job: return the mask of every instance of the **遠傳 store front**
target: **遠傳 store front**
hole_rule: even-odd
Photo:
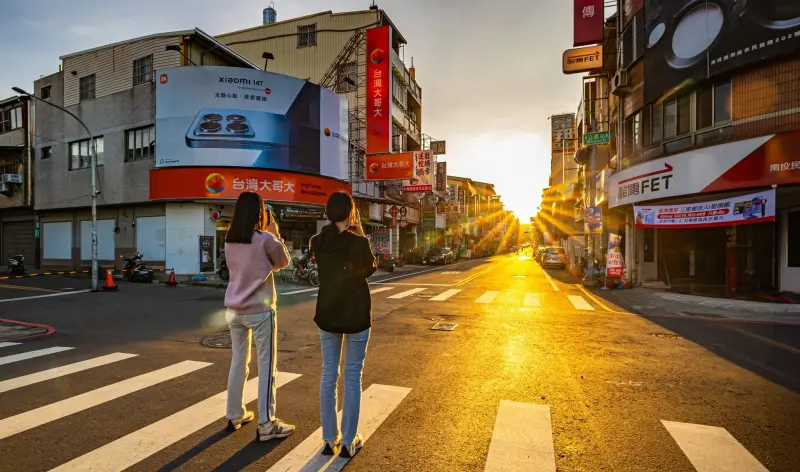
[[[678,290],[714,294],[727,294],[779,291],[800,292],[800,255],[790,242],[800,240],[800,151],[800,132],[796,131],[728,143],[691,151],[643,163],[623,170],[611,176],[609,186],[609,208],[624,214],[625,269],[633,283],[663,282]]]

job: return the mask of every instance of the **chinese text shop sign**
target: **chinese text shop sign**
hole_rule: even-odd
[[[391,152],[391,108],[392,87],[391,64],[391,39],[392,31],[389,25],[376,28],[367,29],[367,100],[366,121],[367,127],[366,154],[385,153]]]
[[[307,203],[325,205],[330,195],[336,191],[351,192],[350,184],[326,177],[288,172],[259,169],[187,167],[179,168],[154,169],[150,171],[150,200],[189,199],[235,199],[244,191],[256,192],[268,201]]]
[[[156,168],[198,166],[266,168],[320,174],[342,179],[347,178],[348,148],[348,105],[346,99],[318,85],[289,76],[253,69],[211,66],[157,69],[156,98]]]
[[[727,226],[765,222],[775,220],[775,191],[771,189],[762,192],[708,202],[674,205],[648,206],[635,206],[634,211],[637,227],[685,228],[723,226]]]
[[[391,254],[391,235],[390,230],[386,229],[377,229],[373,231],[371,241],[372,239],[372,248],[374,253],[383,254]]]
[[[417,151],[413,152],[415,164],[415,168],[414,175],[409,184],[402,187],[402,191],[406,193],[421,193],[432,192],[434,187],[434,181],[435,157],[430,149],[423,151]]]
[[[601,43],[603,41],[604,11],[604,4],[603,0],[574,0],[574,39],[573,46],[576,47],[593,44]]]

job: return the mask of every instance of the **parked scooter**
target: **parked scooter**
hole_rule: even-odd
[[[223,253],[220,263],[220,267],[218,271],[218,274],[221,280],[226,281],[228,281],[230,277],[230,273],[228,268],[227,265],[226,259],[224,254]]]
[[[376,261],[378,268],[387,272],[393,272],[397,264],[396,258],[392,255],[388,255],[381,253],[375,253]]]
[[[147,268],[145,263],[141,261],[144,255],[140,252],[136,252],[133,257],[127,258],[121,255],[121,260],[127,262],[122,272],[126,272],[127,281],[134,282],[151,283],[153,279],[153,271]]]
[[[294,257],[293,262],[292,281],[295,283],[299,283],[303,280],[308,280],[312,286],[319,286],[318,268],[314,256],[308,257],[308,252],[301,257]]]
[[[16,254],[8,258],[8,272],[12,274],[21,275],[25,273],[25,269],[24,264],[25,259],[24,255],[20,254]]]

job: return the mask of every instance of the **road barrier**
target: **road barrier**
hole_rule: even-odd
[[[59,275],[64,276],[82,274],[90,274],[91,270],[63,270],[61,271],[47,271],[32,273],[28,273],[17,275],[4,275],[0,276],[0,280],[4,280],[26,278],[35,277],[54,276]],[[100,268],[99,270],[112,270],[112,273],[126,273],[127,271],[123,269],[104,269]],[[168,269],[163,268],[159,269],[147,269],[153,272],[160,272],[165,273]]]

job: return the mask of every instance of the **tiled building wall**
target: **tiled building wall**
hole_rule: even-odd
[[[745,139],[770,134],[800,129],[800,55],[749,69],[733,76],[732,115],[734,123],[734,140]]]

